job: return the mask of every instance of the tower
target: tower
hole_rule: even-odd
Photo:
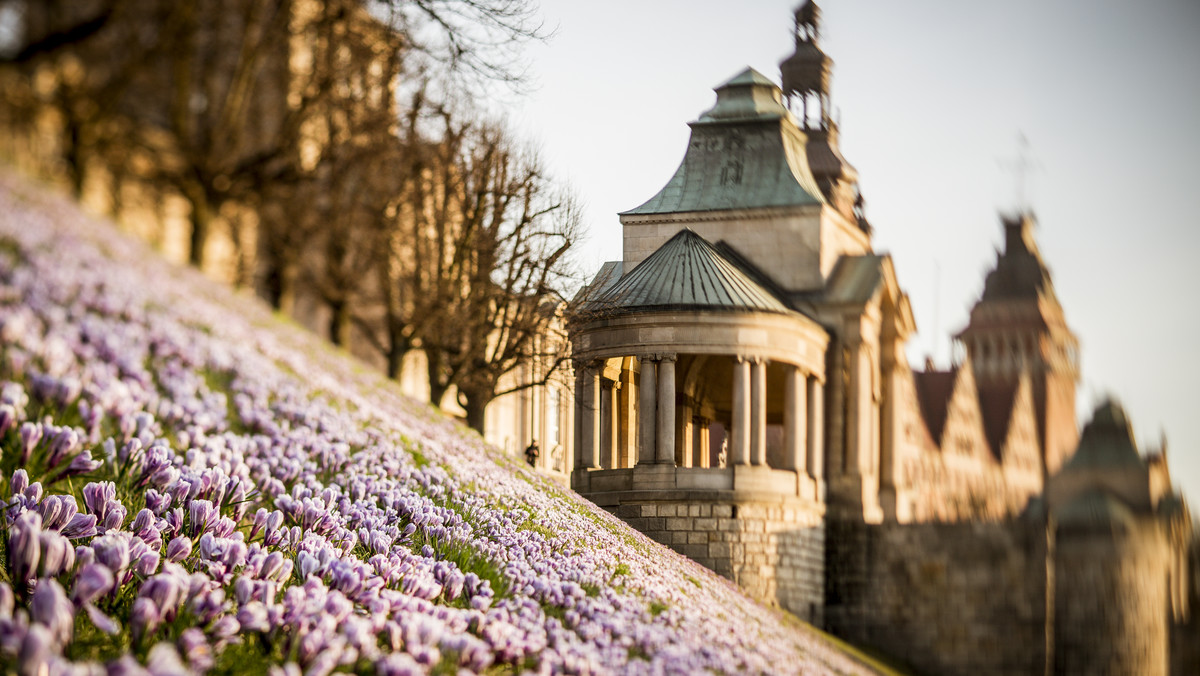
[[[998,253],[995,268],[987,275],[982,295],[971,311],[968,325],[956,337],[970,357],[977,383],[1015,385],[1023,372],[1028,371],[1032,379],[1039,445],[1048,475],[1055,473],[1075,448],[1079,439],[1075,413],[1076,384],[1079,378],[1078,339],[1068,326],[1061,306],[1055,294],[1049,270],[1042,259],[1033,235],[1035,221],[1031,213],[1002,218],[1005,235],[1005,249]]]
[[[865,232],[871,231],[865,216],[864,202],[858,183],[858,172],[842,156],[839,146],[839,125],[832,117],[830,88],[833,62],[819,46],[821,9],[809,0],[796,9],[794,16],[794,53],[780,63],[783,94],[791,111],[796,117],[808,140],[806,147],[808,163],[820,189],[829,204]]]

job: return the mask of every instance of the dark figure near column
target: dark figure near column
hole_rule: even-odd
[[[536,466],[536,462],[540,454],[539,448],[535,439],[525,450],[524,453],[527,463],[532,467]]]

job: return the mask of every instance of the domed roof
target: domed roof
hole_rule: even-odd
[[[618,313],[656,310],[691,309],[724,310],[796,314],[771,291],[755,280],[705,239],[690,229],[683,229],[613,285],[599,294],[588,303],[587,310],[596,313],[613,312]]]

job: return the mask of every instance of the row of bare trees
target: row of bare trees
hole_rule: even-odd
[[[578,238],[578,216],[569,195],[547,176],[534,153],[471,104],[462,92],[477,91],[488,81],[521,82],[520,64],[509,50],[543,35],[526,0],[0,0],[0,76],[5,92],[0,118],[6,132],[38,139],[49,121],[56,131],[49,161],[78,196],[98,170],[107,176],[117,212],[126,182],[183,198],[189,208],[188,260],[201,267],[215,227],[254,227],[254,250],[235,252],[260,294],[279,310],[292,311],[303,298],[323,308],[324,331],[332,342],[374,352],[391,377],[399,377],[405,356],[415,348],[425,351],[432,402],[454,389],[471,425],[482,432],[485,406],[499,394],[538,383],[516,381],[517,367],[536,359],[556,367],[565,357],[549,339],[561,305],[559,292],[569,275],[569,248]],[[555,371],[542,366],[543,381]],[[235,246],[247,240],[233,232]]]

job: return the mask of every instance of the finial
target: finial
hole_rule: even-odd
[[[1001,160],[1001,166],[1013,172],[1015,192],[1016,208],[1018,218],[1030,213],[1031,209],[1029,203],[1027,191],[1029,174],[1042,165],[1032,157],[1029,141],[1023,132],[1018,132],[1017,147],[1017,156],[1009,160]]]

